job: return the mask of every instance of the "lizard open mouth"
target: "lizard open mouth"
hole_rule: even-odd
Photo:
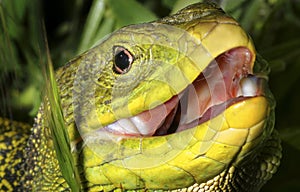
[[[191,128],[195,127],[216,116],[235,103],[240,102],[248,98],[258,96],[263,94],[263,84],[264,78],[256,77],[252,71],[252,56],[250,51],[246,48],[242,47],[238,47],[229,50],[220,55],[206,67],[204,71],[186,88],[182,92],[160,105],[150,110],[145,111],[135,116],[128,118],[119,120],[109,125],[105,126],[102,130],[118,135],[129,137],[161,136],[179,132]]]

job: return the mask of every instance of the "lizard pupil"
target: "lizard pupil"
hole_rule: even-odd
[[[126,49],[122,47],[119,47],[115,48],[114,65],[114,72],[116,72],[118,74],[123,74],[129,71],[130,68],[133,61],[133,57],[131,53]]]

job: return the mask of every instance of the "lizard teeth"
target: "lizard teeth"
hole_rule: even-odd
[[[154,134],[159,127],[165,123],[166,119],[166,118],[173,110],[178,104],[179,99],[178,96],[174,96],[174,97],[165,103],[158,106],[152,109],[143,112],[135,116],[129,118],[121,119],[111,124],[110,124],[103,128],[103,130],[104,130],[114,133],[118,135],[133,136],[150,136]],[[171,126],[170,125],[171,121],[167,123],[169,124],[164,126]]]
[[[258,91],[258,83],[259,79],[253,76],[248,76],[247,78],[243,78],[240,82],[240,87],[238,95],[241,95],[245,97],[252,97],[257,95]]]
[[[133,135],[139,134],[139,132],[137,128],[133,122],[128,119],[121,119],[107,126],[106,129],[112,131],[112,132],[116,131],[120,134],[124,134]]]

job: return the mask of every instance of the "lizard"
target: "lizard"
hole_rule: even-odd
[[[236,21],[213,3],[199,3],[188,6],[174,14],[153,22],[127,26],[117,30],[94,47],[75,58],[55,72],[63,114],[72,151],[80,177],[80,190],[85,191],[257,191],[272,177],[280,163],[281,155],[280,139],[274,127],[275,117],[274,113],[275,101],[267,85],[268,64],[256,54],[253,42],[249,36]],[[70,187],[61,172],[53,144],[53,136],[48,125],[45,110],[49,106],[45,101],[41,106],[33,127],[6,119],[0,118],[1,133],[0,140],[1,156],[0,189],[11,191],[71,191]]]

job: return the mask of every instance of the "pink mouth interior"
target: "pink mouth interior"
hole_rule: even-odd
[[[150,110],[145,111],[131,118],[119,120],[103,128],[102,131],[107,131],[117,135],[141,137],[148,136],[160,136],[182,131],[196,126],[214,117],[224,111],[227,107],[248,97],[253,97],[261,94],[261,88],[260,81],[252,75],[252,69],[251,62],[252,56],[250,52],[247,48],[239,47],[230,50],[222,54],[209,64],[207,68],[196,78],[196,80],[178,95],[174,96],[169,100],[163,104],[156,107]],[[245,80],[251,84],[250,89],[246,85]]]

